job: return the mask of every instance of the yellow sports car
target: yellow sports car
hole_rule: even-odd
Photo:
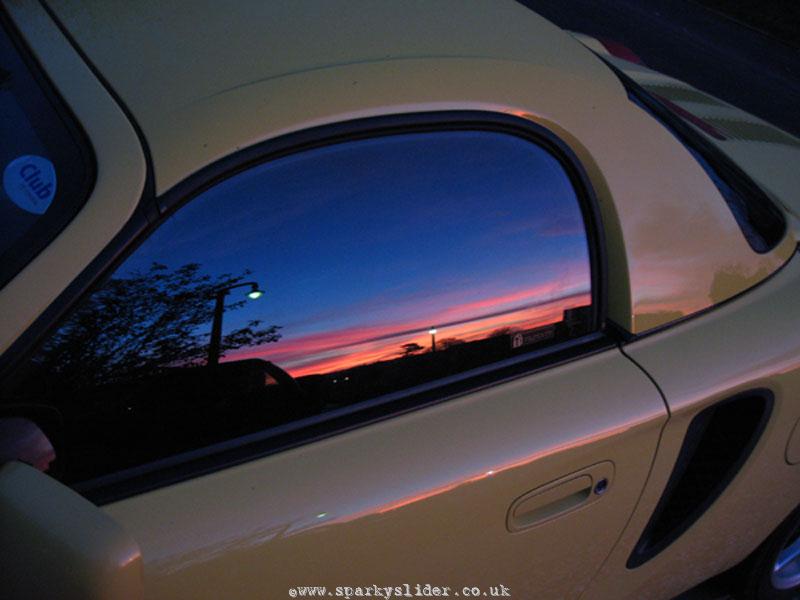
[[[1,0],[0,58],[0,595],[4,598],[366,598],[667,599],[736,566],[736,592],[747,598],[795,598],[800,592],[800,140],[678,81],[651,71],[616,46],[560,30],[513,0],[305,0],[261,2],[78,0]]]

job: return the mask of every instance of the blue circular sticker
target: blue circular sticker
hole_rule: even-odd
[[[56,173],[53,163],[47,159],[36,155],[24,155],[15,159],[6,166],[3,175],[3,186],[6,193],[13,202],[25,211],[37,214],[44,214],[49,207],[56,193]]]

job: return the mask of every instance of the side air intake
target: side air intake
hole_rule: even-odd
[[[768,390],[760,389],[741,394],[704,409],[691,422],[674,468],[661,499],[627,563],[628,569],[636,568],[654,557],[684,533],[714,502],[733,479],[752,451],[765,426],[772,408],[773,396]]]

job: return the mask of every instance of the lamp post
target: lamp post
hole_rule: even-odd
[[[429,328],[429,332],[431,336],[431,344],[432,352],[436,353],[436,340],[435,336],[438,330],[434,327]]]
[[[259,298],[264,293],[259,288],[257,282],[244,282],[233,285],[227,286],[220,288],[215,291],[215,303],[211,334],[208,353],[207,366],[211,367],[218,365],[220,356],[221,346],[222,323],[224,308],[225,298],[232,289],[249,286],[251,288],[246,297],[254,300]]]

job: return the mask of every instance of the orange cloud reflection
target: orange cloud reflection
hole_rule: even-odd
[[[461,304],[442,310],[428,318],[384,324],[357,326],[338,330],[315,333],[229,355],[225,360],[239,360],[257,358],[274,362],[296,377],[334,372],[358,366],[396,358],[401,355],[403,344],[417,344],[425,351],[431,350],[430,326],[436,326],[437,345],[448,339],[469,342],[486,338],[499,329],[526,330],[561,321],[564,310],[590,304],[590,294],[586,291],[561,296],[545,302],[531,302],[531,298],[552,297],[558,290],[557,284],[549,284],[492,298]],[[494,312],[476,312],[488,308],[495,308]],[[528,304],[519,304],[527,300]]]

